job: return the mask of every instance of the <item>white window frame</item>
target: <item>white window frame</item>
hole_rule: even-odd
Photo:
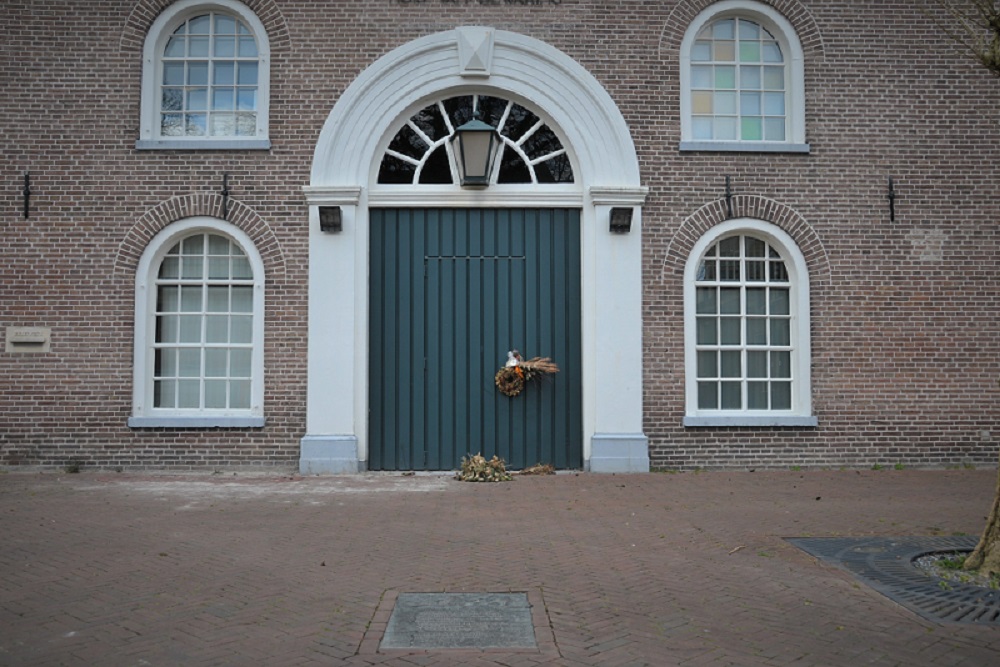
[[[265,290],[264,264],[252,240],[242,231],[230,223],[210,217],[200,216],[186,219],[172,224],[160,231],[151,241],[141,257],[136,274],[135,297],[135,322],[133,372],[133,413],[128,422],[129,427],[164,427],[187,428],[228,427],[261,427],[265,424],[264,409],[264,364],[263,353]],[[175,244],[185,237],[206,232],[227,237],[240,246],[249,261],[253,274],[253,311],[250,408],[243,410],[210,410],[153,408],[155,315],[157,295],[157,276],[164,257]]]
[[[812,413],[811,394],[811,361],[809,276],[805,259],[794,240],[785,232],[773,224],[751,218],[739,218],[727,221],[712,228],[696,243],[689,256],[684,273],[684,310],[686,413],[682,423],[686,427],[765,426],[814,427],[819,422]],[[763,240],[778,252],[785,263],[789,278],[792,353],[791,357],[792,401],[790,410],[702,410],[698,408],[696,286],[698,268],[706,252],[721,239],[737,234],[745,234]]]
[[[269,136],[269,104],[270,52],[267,32],[257,16],[243,4],[234,0],[182,0],[168,6],[155,20],[147,33],[144,45],[141,96],[140,136],[136,143],[136,149],[239,150],[265,150],[271,147]],[[222,137],[218,136],[194,137],[161,136],[160,129],[162,58],[167,41],[176,29],[187,19],[211,11],[222,12],[235,15],[247,25],[258,42],[257,136]]]
[[[805,138],[805,114],[804,59],[802,48],[794,28],[782,15],[771,7],[762,3],[745,0],[724,0],[710,6],[697,15],[687,29],[680,47],[680,61],[681,151],[721,151],[807,153],[811,149]],[[694,140],[692,131],[691,94],[691,53],[697,35],[706,24],[724,18],[742,18],[756,22],[769,31],[778,40],[785,58],[786,120],[786,141]]]

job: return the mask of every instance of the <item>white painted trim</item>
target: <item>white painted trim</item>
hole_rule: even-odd
[[[219,426],[263,426],[264,410],[264,369],[263,346],[265,311],[265,282],[264,263],[250,237],[231,223],[205,216],[197,216],[173,223],[164,228],[149,242],[140,259],[136,272],[134,317],[135,321],[133,364],[133,413],[128,423],[130,427],[173,426],[198,427]],[[197,410],[157,409],[152,407],[152,383],[154,358],[151,345],[154,329],[156,298],[154,293],[156,274],[165,255],[175,243],[184,237],[199,232],[210,232],[226,236],[238,244],[247,256],[254,276],[251,372],[251,406],[249,410]]]
[[[146,36],[143,51],[140,120],[140,134],[135,147],[140,150],[264,150],[270,148],[269,133],[269,104],[270,50],[267,32],[258,17],[244,4],[235,0],[178,0],[164,9],[153,22]],[[181,22],[197,14],[213,10],[235,14],[247,24],[257,41],[258,55],[258,89],[257,134],[252,137],[162,137],[159,132],[160,101],[159,94],[162,78],[161,57],[168,39]]]
[[[458,38],[484,28],[461,28],[422,37],[385,54],[357,77],[334,105],[317,142],[306,196],[309,201],[309,326],[306,442],[317,443],[327,437],[356,438],[359,462],[367,460],[368,370],[368,208],[374,206],[558,206],[581,208],[581,226],[584,460],[589,461],[594,434],[635,436],[642,433],[642,292],[641,205],[645,197],[634,145],[626,122],[611,97],[591,74],[567,55],[535,38],[495,29],[487,71],[470,78],[459,52]],[[423,106],[444,97],[475,93],[490,94],[517,102],[534,111],[562,140],[574,170],[575,183],[569,185],[497,186],[476,190],[449,187],[378,185],[377,174],[381,158],[397,128]],[[358,193],[357,202],[341,203],[344,227],[340,234],[322,234],[318,227],[318,208],[324,188],[344,188]],[[631,234],[612,235],[607,227],[611,204],[636,206]]]
[[[745,152],[808,152],[808,145],[805,138],[805,104],[804,53],[794,27],[783,15],[769,5],[751,0],[723,0],[710,5],[696,16],[686,31],[680,47],[680,73],[681,137],[680,151],[732,151],[737,150]],[[696,35],[705,25],[713,20],[728,17],[743,17],[757,22],[769,29],[781,45],[786,64],[785,73],[785,83],[788,94],[787,103],[786,146],[782,151],[775,147],[776,142],[695,141],[692,136],[690,80],[690,55]]]
[[[684,278],[684,320],[686,416],[683,421],[684,426],[816,426],[816,421],[812,414],[811,393],[811,355],[810,286],[808,269],[803,255],[792,237],[779,227],[764,221],[748,218],[739,218],[724,222],[710,229],[694,246],[685,265]],[[721,238],[738,233],[746,233],[763,239],[775,249],[785,261],[791,287],[791,338],[793,342],[792,364],[792,410],[778,412],[760,411],[698,410],[697,401],[696,312],[696,278],[698,266],[706,251]]]

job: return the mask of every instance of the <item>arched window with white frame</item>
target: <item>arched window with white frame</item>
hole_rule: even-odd
[[[140,132],[137,149],[266,149],[270,147],[268,136],[269,104],[269,44],[266,31],[256,15],[243,4],[234,0],[181,0],[166,8],[156,19],[147,34],[144,48]]]
[[[809,277],[804,258],[795,243],[782,229],[762,221],[744,218],[732,220],[712,228],[695,246],[686,265],[684,290],[685,316],[686,412],[684,426],[816,426],[811,407]]]
[[[195,217],[172,224],[154,237],[140,260],[136,278],[133,413],[129,426],[200,427],[251,427],[264,425],[263,391],[264,269],[260,256],[248,236],[230,223],[210,217]]]
[[[680,56],[682,151],[809,152],[805,138],[805,103],[803,51],[794,28],[781,14],[768,5],[750,0],[725,0],[707,7],[690,24],[682,42]]]

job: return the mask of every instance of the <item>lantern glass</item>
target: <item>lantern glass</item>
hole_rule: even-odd
[[[488,186],[494,159],[498,146],[497,135],[494,127],[480,120],[477,113],[477,117],[457,128],[452,139],[454,150],[458,165],[460,180],[462,185]]]

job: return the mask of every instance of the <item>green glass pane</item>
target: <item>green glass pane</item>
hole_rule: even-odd
[[[768,384],[765,382],[747,382],[747,407],[751,410],[768,410]]]
[[[697,320],[697,332],[696,337],[698,345],[714,345],[718,343],[717,323],[716,318],[700,317]]]
[[[250,349],[241,348],[231,350],[230,355],[230,376],[236,378],[249,378],[251,374],[251,364],[252,354]]]
[[[728,115],[737,115],[737,93],[733,92],[716,92],[714,95],[714,103],[713,108],[715,114]]]
[[[773,319],[770,321],[771,339],[771,345],[776,346],[786,346],[790,345],[790,322],[786,319]]]
[[[722,345],[741,345],[741,318],[737,317],[727,317],[725,318],[720,318],[720,340]]]
[[[701,314],[717,314],[716,288],[712,287],[708,288],[696,288],[696,313]]]
[[[178,377],[200,377],[201,373],[201,348],[183,348],[178,350]]]
[[[201,331],[202,317],[199,315],[184,315],[179,317],[180,322],[179,331],[179,342],[184,343],[201,343]]]
[[[747,339],[746,341],[748,345],[767,345],[767,320],[763,318],[749,318],[746,323],[747,332]]]
[[[205,377],[227,377],[228,373],[228,350],[225,348],[207,348],[205,351]]]
[[[776,410],[791,410],[791,382],[775,382],[771,384],[771,409]]]
[[[210,409],[224,409],[228,406],[226,404],[228,384],[227,380],[205,380],[205,408]]]
[[[721,377],[728,378],[737,378],[742,377],[741,351],[721,351]]]
[[[179,380],[177,383],[177,408],[200,408],[200,388],[201,384],[200,380]]]
[[[230,382],[230,408],[237,409],[250,409],[250,380],[234,380]]]
[[[719,290],[719,304],[720,308],[719,312],[723,314],[741,314],[741,309],[740,296],[741,292],[740,288],[723,288]]]
[[[718,409],[718,383],[714,382],[698,382],[698,408],[704,410],[711,410]]]
[[[742,410],[742,395],[740,382],[721,382],[721,408],[724,410]]]
[[[736,89],[736,66],[716,65],[715,72],[714,84],[715,89]]]
[[[766,314],[766,298],[767,296],[765,288],[748,288],[746,291],[746,313],[752,315],[762,315]]]
[[[718,377],[717,352],[713,351],[699,351],[697,354],[697,364],[698,368],[697,375],[698,379],[710,379]]]
[[[763,123],[761,117],[745,117],[741,119],[741,139],[747,141],[758,141],[763,139]]]
[[[202,308],[202,288],[199,286],[184,286],[180,288],[181,290],[181,312],[200,312]]]
[[[739,44],[739,60],[742,62],[746,62],[751,63],[760,62],[761,58],[761,50],[759,42],[751,41],[741,41]]]
[[[768,353],[764,351],[747,351],[747,378],[767,378],[768,366]]]
[[[791,378],[791,370],[790,366],[791,360],[791,353],[786,351],[776,351],[770,353],[770,378],[787,379]]]
[[[790,313],[789,306],[789,290],[780,288],[771,288],[770,293],[770,314],[775,315],[787,315]]]

